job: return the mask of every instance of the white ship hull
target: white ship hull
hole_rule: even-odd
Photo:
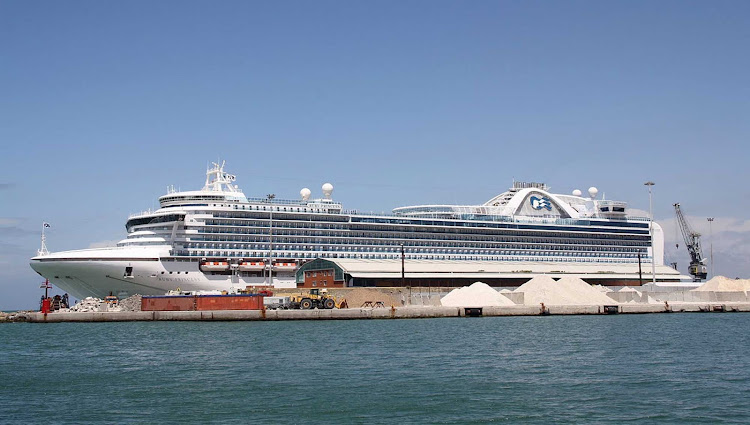
[[[89,296],[104,297],[111,294],[123,297],[135,294],[148,295],[162,295],[171,290],[179,289],[187,291],[243,289],[247,286],[264,286],[268,284],[268,278],[261,275],[255,276],[241,276],[229,274],[206,274],[199,270],[199,263],[195,261],[174,261],[160,256],[164,250],[104,248],[92,250],[71,251],[35,257],[31,263],[33,269],[60,289],[79,299]],[[293,272],[277,272],[274,277],[273,287],[296,287]]]

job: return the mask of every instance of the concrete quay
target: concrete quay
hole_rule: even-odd
[[[75,322],[171,321],[241,321],[328,320],[395,319],[485,316],[587,315],[602,314],[635,314],[697,312],[750,312],[750,303],[730,302],[689,302],[675,302],[666,304],[624,304],[608,306],[589,305],[547,306],[542,310],[541,306],[503,306],[476,308],[431,306],[378,308],[359,308],[320,310],[239,310],[205,311],[144,311],[122,312],[54,312],[46,315],[38,312],[20,312],[6,316],[6,321],[42,323]]]

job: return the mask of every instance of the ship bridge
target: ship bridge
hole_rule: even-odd
[[[225,202],[236,203],[249,201],[237,185],[233,184],[237,176],[224,172],[225,160],[220,164],[214,162],[212,168],[207,169],[206,174],[206,180],[203,188],[198,191],[177,192],[173,186],[169,187],[167,194],[159,198],[160,206],[164,208],[176,206],[206,206]]]

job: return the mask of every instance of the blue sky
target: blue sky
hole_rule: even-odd
[[[326,180],[335,185],[334,197],[348,208],[378,212],[417,203],[481,203],[507,188],[514,179],[547,182],[557,193],[596,186],[609,198],[628,201],[632,208],[649,209],[645,180],[655,180],[654,212],[674,239],[672,203],[679,201],[698,229],[707,232],[705,217],[716,216],[713,231],[717,274],[750,276],[750,236],[748,170],[750,123],[750,24],[750,3],[743,1],[469,1],[268,1],[125,1],[0,1],[0,7],[0,239],[0,309],[28,308],[37,303],[39,278],[27,265],[38,246],[42,219],[53,224],[47,242],[52,251],[80,248],[124,237],[126,215],[154,206],[169,184],[188,190],[202,186],[206,162],[222,158],[248,196],[276,193],[279,197],[296,198],[301,187],[310,187],[315,195]],[[667,259],[687,266],[686,251]]]

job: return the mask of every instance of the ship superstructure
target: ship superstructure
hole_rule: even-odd
[[[186,290],[243,288],[248,285],[286,287],[295,287],[295,272],[302,263],[317,258],[376,260],[399,260],[403,254],[408,261],[463,262],[517,262],[532,270],[534,264],[633,265],[654,261],[663,266],[663,235],[657,223],[651,235],[648,218],[628,217],[626,202],[598,199],[596,188],[590,188],[586,198],[577,190],[570,195],[552,194],[546,184],[515,182],[511,188],[480,205],[425,205],[396,208],[390,215],[349,212],[332,199],[333,185],[323,184],[321,198],[310,200],[311,190],[302,188],[300,200],[282,200],[270,195],[260,198],[247,198],[235,183],[235,176],[225,172],[223,162],[208,169],[203,189],[195,191],[176,191],[172,188],[159,199],[160,208],[130,216],[126,223],[127,237],[114,247],[41,254],[31,260],[31,267],[56,285],[77,297],[117,294],[161,294],[176,287]]]

